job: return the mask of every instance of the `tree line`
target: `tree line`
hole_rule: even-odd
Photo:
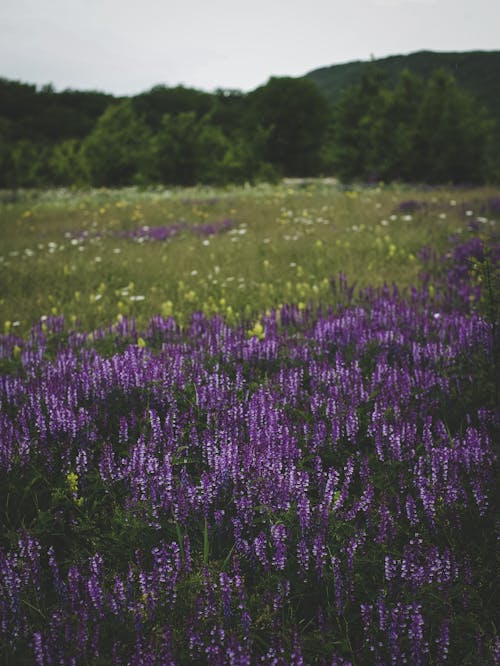
[[[162,184],[177,185],[242,183],[290,177],[334,175],[345,181],[400,181],[430,183],[473,183],[499,182],[500,170],[492,141],[494,122],[469,93],[460,88],[450,72],[438,69],[426,80],[406,70],[391,89],[376,65],[367,65],[360,83],[348,88],[333,106],[314,82],[306,78],[272,77],[266,84],[247,94],[234,90],[217,90],[214,94],[183,87],[156,86],[149,91],[131,98],[116,98],[102,93],[71,91],[56,93],[49,85],[38,91],[35,86],[0,79],[0,188],[83,185],[110,186]]]

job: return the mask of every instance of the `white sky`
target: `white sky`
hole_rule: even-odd
[[[211,91],[219,87],[250,90],[266,82],[270,76],[299,76],[319,67],[351,61],[426,50],[443,51],[500,50],[500,0],[15,0],[0,0],[0,76],[38,84],[52,83],[57,90],[68,88],[101,90],[121,95],[136,94],[158,84],[170,86],[181,84]]]

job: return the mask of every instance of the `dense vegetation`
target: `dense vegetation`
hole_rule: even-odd
[[[412,181],[432,183],[476,183],[486,181],[492,173],[494,156],[491,152],[491,131],[495,125],[477,107],[470,96],[458,87],[452,75],[443,70],[437,70],[426,83],[408,71],[403,72],[395,89],[391,90],[384,85],[383,73],[376,69],[367,69],[360,83],[346,91],[335,108],[333,133],[334,139],[332,160],[340,177],[346,180],[361,178],[366,181],[374,179]]]
[[[498,305],[500,197],[494,189],[413,190],[380,186],[347,190],[325,182],[307,185],[225,189],[20,192],[17,201],[2,204],[0,388],[0,662],[10,665],[269,665],[385,666],[390,664],[488,666],[500,664],[497,616],[499,503],[497,442],[500,434]]]
[[[101,93],[69,91],[57,93],[49,87],[41,88],[0,79],[0,187],[7,188],[72,185],[116,186],[139,184],[193,185],[199,183],[223,184],[275,180],[282,176],[336,175],[345,180],[392,180],[427,183],[496,183],[500,178],[499,128],[491,119],[497,117],[495,84],[489,87],[490,95],[474,86],[452,76],[467,69],[429,69],[430,58],[425,59],[426,66],[403,71],[399,60],[388,69],[386,60],[353,70],[345,65],[346,79],[337,88],[343,90],[332,103],[328,69],[301,79],[275,78],[248,94],[223,89],[213,94],[182,87],[170,88],[159,86],[132,98],[117,99]]]
[[[492,117],[500,117],[500,51],[486,52],[479,51],[467,52],[444,52],[421,51],[405,55],[396,55],[371,61],[386,77],[388,86],[395,89],[402,71],[407,70],[425,80],[429,78],[436,69],[445,69],[453,74],[459,86],[474,96],[480,105],[488,109]],[[366,61],[356,61],[319,68],[308,73],[306,77],[316,82],[324,93],[330,103],[335,104],[347,89],[360,83],[367,65]]]
[[[371,62],[384,76],[386,86],[392,91],[399,85],[401,74],[406,70],[423,80],[428,80],[437,69],[443,69],[452,74],[459,87],[471,95],[479,107],[485,110],[492,119],[500,118],[500,51],[447,52],[420,51],[406,55],[399,55],[378,59]],[[321,68],[308,73],[306,77],[318,85],[332,106],[336,105],[344,93],[352,87],[361,84],[367,68],[367,62],[355,61]],[[496,122],[492,132],[491,153],[495,178],[498,182],[500,171],[500,123]]]

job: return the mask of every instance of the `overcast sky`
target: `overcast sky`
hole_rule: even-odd
[[[248,91],[266,82],[270,76],[299,76],[322,66],[423,50],[447,51],[500,50],[500,0],[140,0],[0,0],[0,76],[38,84],[52,83],[57,90],[68,88],[101,90],[121,95],[132,94],[146,90],[157,84],[172,86],[182,84],[210,91],[220,88],[235,88]]]

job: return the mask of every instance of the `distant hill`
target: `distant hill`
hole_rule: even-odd
[[[427,79],[436,68],[445,68],[453,74],[460,86],[472,94],[480,104],[485,107],[493,118],[497,120],[497,132],[500,127],[500,51],[449,52],[443,53],[428,51],[422,51],[406,55],[398,55],[370,61],[356,61],[325,67],[311,71],[304,76],[316,82],[331,103],[337,102],[345,89],[360,82],[363,69],[371,62],[387,74],[387,84],[391,87],[396,84],[400,73],[406,69]]]

